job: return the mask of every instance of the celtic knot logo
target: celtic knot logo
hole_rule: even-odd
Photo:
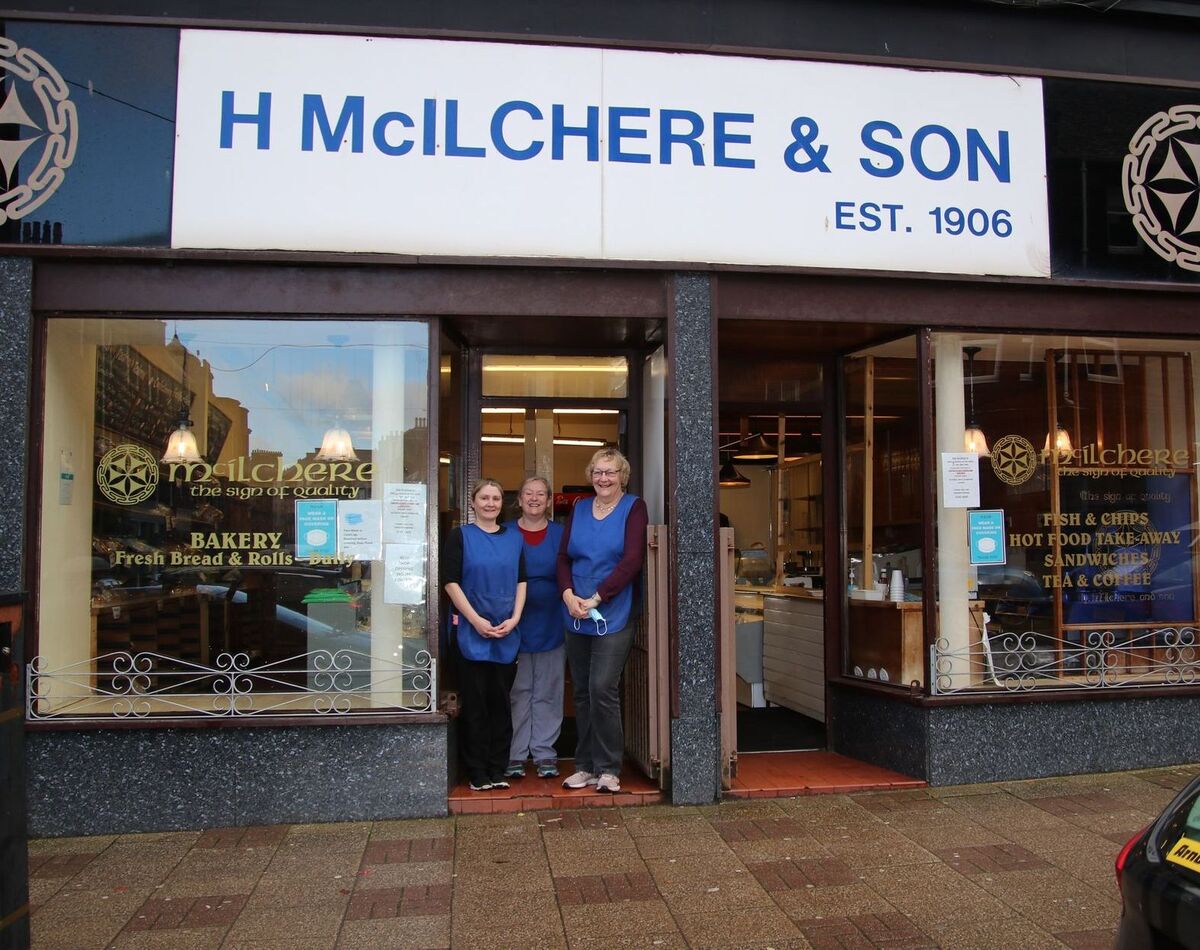
[[[98,466],[96,476],[98,486],[103,495],[112,502],[123,505],[136,505],[153,494],[159,480],[159,462],[148,451],[137,445],[123,444],[115,447],[102,457]]]
[[[1200,271],[1200,118],[1200,105],[1180,105],[1155,114],[1142,125],[1132,138],[1123,165],[1122,187],[1125,205],[1132,217],[1134,227],[1145,243],[1161,257],[1187,270]]]
[[[1025,483],[1034,474],[1038,461],[1038,456],[1032,444],[1021,436],[1008,435],[998,439],[994,444],[990,455],[993,471],[1000,480],[1010,485],[1017,486]]]
[[[3,173],[0,195],[0,223],[25,217],[46,202],[57,191],[74,159],[78,138],[78,121],[75,106],[70,100],[67,84],[57,70],[39,54],[6,38],[0,38],[0,131],[0,169]],[[17,174],[17,164],[37,156],[28,174]]]

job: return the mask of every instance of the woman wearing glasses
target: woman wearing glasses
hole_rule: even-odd
[[[569,520],[558,554],[558,582],[566,614],[566,654],[571,671],[578,738],[574,772],[562,784],[569,789],[595,785],[598,791],[618,792],[624,744],[619,691],[620,678],[633,640],[634,587],[643,564],[648,512],[644,501],[624,491],[630,476],[630,464],[618,450],[607,447],[596,452],[585,470],[596,496],[578,501]]]

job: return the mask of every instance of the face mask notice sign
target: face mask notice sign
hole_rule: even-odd
[[[1036,78],[790,60],[471,41],[186,30],[181,31],[172,214],[172,247],[688,262],[1050,277],[1042,83]]]

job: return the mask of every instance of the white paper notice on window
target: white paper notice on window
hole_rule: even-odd
[[[381,560],[381,503],[377,500],[338,501],[338,554],[343,559],[358,561]]]
[[[384,562],[385,575],[384,582],[384,600],[385,604],[420,605],[425,601],[425,545],[421,543],[406,543],[404,544],[386,544]]]
[[[974,453],[964,452],[942,452],[941,457],[942,483],[942,505],[946,508],[976,508],[980,506],[979,456]]]
[[[383,541],[387,544],[409,544],[422,543],[426,535],[426,486],[422,484],[388,483],[384,485],[383,508]]]

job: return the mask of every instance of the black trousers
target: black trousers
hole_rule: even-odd
[[[509,695],[516,673],[516,662],[505,664],[470,660],[460,654],[458,658],[458,675],[460,699],[460,752],[469,780],[477,784],[500,777],[508,764],[512,733],[512,727]]]

